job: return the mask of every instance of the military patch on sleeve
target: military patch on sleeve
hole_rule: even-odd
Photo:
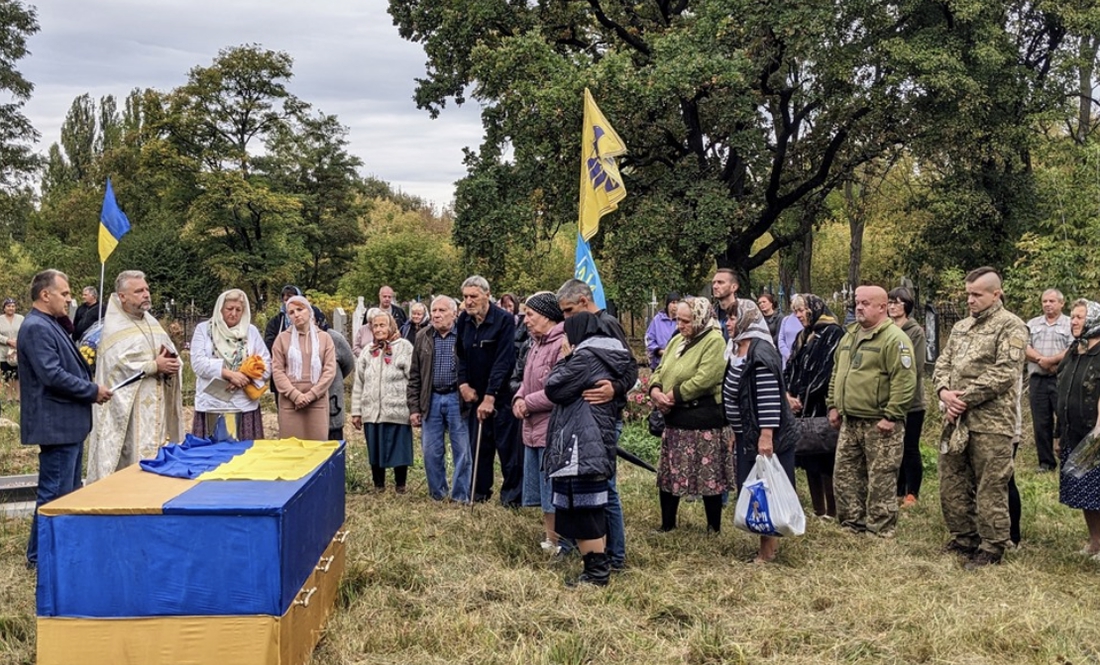
[[[1009,357],[1014,362],[1021,360],[1028,340],[1026,338],[1018,337],[1010,337],[1007,341],[1009,348]]]
[[[900,362],[904,369],[910,369],[913,363],[911,352],[904,343],[898,342]]]

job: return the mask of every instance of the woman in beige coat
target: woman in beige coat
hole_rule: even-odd
[[[297,438],[307,440],[327,440],[329,419],[328,390],[336,375],[336,363],[334,347],[330,336],[316,327],[310,302],[303,296],[294,296],[286,301],[286,313],[292,325],[278,335],[272,347],[272,374],[279,397],[278,402],[279,434],[281,438]]]

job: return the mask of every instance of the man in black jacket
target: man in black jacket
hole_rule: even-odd
[[[523,473],[523,450],[519,424],[512,413],[510,380],[515,364],[515,320],[512,314],[491,303],[489,284],[482,276],[472,276],[465,280],[462,289],[464,311],[459,315],[456,324],[457,381],[461,399],[473,408],[468,420],[468,431],[476,451],[477,462],[474,474],[473,501],[485,502],[492,496],[494,451],[499,455],[502,469],[501,502],[505,507],[517,508],[521,505]]]
[[[102,318],[103,306],[98,299],[98,292],[95,286],[85,286],[82,292],[83,303],[77,309],[73,321],[74,326],[72,337],[74,341],[79,342],[86,331]]]

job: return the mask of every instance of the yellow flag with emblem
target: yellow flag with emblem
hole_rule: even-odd
[[[581,164],[578,231],[584,240],[589,240],[598,232],[600,217],[618,208],[618,203],[626,197],[626,191],[615,158],[627,152],[625,144],[612,127],[597,106],[587,87],[585,93]]]

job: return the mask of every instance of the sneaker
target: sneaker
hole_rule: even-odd
[[[541,541],[540,546],[542,550],[556,553],[556,549],[560,549],[560,547],[554,543],[547,539]]]
[[[976,546],[972,546],[964,545],[956,540],[952,539],[941,548],[941,553],[946,554],[955,554],[970,557],[974,555],[978,551]]]
[[[910,508],[916,506],[918,502],[918,500],[916,496],[912,494],[907,494],[904,498],[901,503],[901,508]]]
[[[1002,559],[1001,555],[983,550],[979,550],[974,554],[964,566],[964,570],[975,570],[982,567],[990,565],[997,565],[1001,563]]]

